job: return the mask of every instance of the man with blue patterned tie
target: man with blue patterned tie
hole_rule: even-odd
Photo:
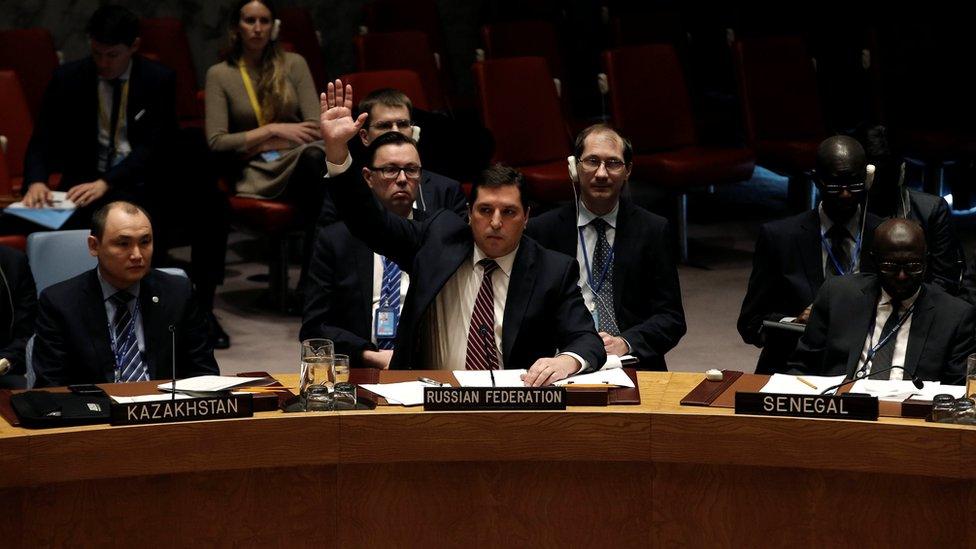
[[[398,320],[409,284],[409,276],[388,258],[374,253],[361,241],[351,235],[345,223],[340,222],[319,227],[310,263],[303,322],[299,339],[323,337],[334,341],[336,352],[349,355],[352,367],[387,368],[392,357]],[[399,132],[389,132],[373,139],[364,157],[370,168],[364,169],[362,176],[385,209],[399,217],[422,220],[427,213],[411,208],[418,195],[423,170],[415,142]]]
[[[207,320],[192,298],[191,282],[185,277],[152,270],[153,231],[150,219],[143,209],[131,203],[118,201],[108,204],[92,215],[89,251],[99,261],[96,268],[45,289],[40,295],[32,365],[36,373],[38,386],[53,386],[86,383],[128,382],[170,378],[175,350],[178,378],[219,373],[208,336]]]

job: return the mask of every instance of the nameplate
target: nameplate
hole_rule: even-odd
[[[170,399],[147,402],[129,403],[111,403],[111,425],[134,425],[208,420],[253,417],[253,405],[252,394],[243,395],[228,395],[171,400]]]
[[[735,414],[741,414],[840,419],[873,421],[878,419],[879,411],[877,397],[779,394],[772,393],[738,392],[735,396]]]
[[[566,390],[561,387],[518,387],[514,388],[472,387],[426,387],[424,391],[424,410],[430,411],[519,410],[566,410]]]

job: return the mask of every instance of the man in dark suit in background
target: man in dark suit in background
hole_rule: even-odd
[[[836,136],[824,140],[818,147],[814,180],[822,198],[818,209],[762,225],[756,245],[752,271],[737,325],[740,334],[745,342],[762,348],[755,373],[768,374],[787,371],[789,358],[795,347],[799,335],[781,330],[767,334],[762,321],[778,322],[793,319],[801,325],[808,318],[812,302],[825,279],[861,271],[861,250],[869,246],[872,233],[881,220],[872,214],[863,215],[862,207],[868,175],[864,149],[851,137]]]
[[[906,379],[916,376],[921,379],[956,384],[962,383],[966,372],[967,357],[976,351],[976,310],[970,304],[946,293],[937,285],[923,282],[926,268],[926,246],[924,233],[916,221],[892,219],[880,224],[875,233],[873,251],[879,274],[860,274],[828,280],[817,295],[804,333],[794,355],[795,365],[809,374],[888,379]]]
[[[318,229],[309,268],[308,284],[305,289],[304,317],[299,337],[303,340],[310,338],[326,338],[334,341],[336,352],[349,355],[352,367],[388,368],[393,354],[395,331],[385,334],[377,322],[378,317],[394,309],[399,317],[409,285],[409,276],[388,258],[372,252],[365,243],[351,235],[345,223],[337,222]],[[412,139],[392,130],[373,140],[363,156],[371,168],[363,170],[363,176],[376,198],[386,210],[397,216],[423,221],[426,212],[413,210],[423,172],[416,146]]]
[[[368,148],[373,141],[384,134],[393,131],[398,132],[412,139],[419,136],[420,128],[413,125],[411,116],[413,111],[412,101],[402,92],[388,87],[371,93],[362,99],[358,106],[359,112],[366,114],[365,122],[359,133],[361,147],[354,141],[349,145],[353,155],[357,158],[364,154],[363,147]],[[449,209],[465,219],[468,213],[467,202],[458,181],[424,168],[418,187],[418,192],[413,209],[424,212],[433,212],[439,209]],[[326,226],[339,220],[331,199],[327,194],[318,223],[319,227]]]
[[[151,212],[156,222],[158,262],[165,259],[166,249],[179,243],[192,245],[190,275],[196,287],[200,305],[208,315],[213,331],[211,336],[221,348],[229,346],[229,340],[212,314],[214,294],[218,285],[222,283],[228,226],[228,205],[208,167],[205,143],[179,131],[175,107],[175,72],[136,54],[140,46],[138,17],[124,7],[107,4],[94,12],[86,29],[90,38],[91,56],[57,68],[47,88],[25,158],[25,205],[38,208],[51,201],[51,190],[47,183],[54,172],[62,173],[59,187],[79,208],[63,228],[87,228],[92,212],[112,200],[131,200]],[[12,232],[36,230],[17,226]]]
[[[664,355],[677,344],[686,331],[677,270],[671,250],[667,220],[621,198],[621,192],[630,175],[632,154],[631,144],[609,126],[598,124],[585,129],[576,139],[575,156],[580,192],[579,205],[567,205],[530,220],[526,233],[548,248],[576,258],[580,266],[581,290],[587,307],[593,315],[607,354],[619,355],[632,354],[640,359],[639,369],[666,371]]]
[[[365,114],[352,118],[352,88],[336,81],[322,97],[322,134],[325,142],[330,189],[338,211],[354,236],[359,237],[376,252],[392,259],[412,277],[398,326],[391,369],[427,368],[466,369],[529,368],[523,379],[530,385],[545,385],[579,372],[601,367],[607,357],[577,285],[579,270],[572,258],[545,249],[530,238],[521,237],[529,214],[522,199],[520,174],[502,166],[488,171],[472,190],[469,227],[455,214],[440,210],[422,223],[396,217],[378,205],[353,164],[347,144],[363,125]]]
[[[25,350],[27,342],[33,334],[37,302],[35,285],[26,256],[18,250],[0,245],[0,388],[23,388],[25,381]]]
[[[126,382],[170,377],[173,358],[172,336],[175,329],[177,377],[219,373],[208,336],[207,321],[192,298],[190,282],[184,277],[151,270],[153,235],[151,222],[143,209],[128,202],[112,202],[93,214],[88,251],[99,260],[96,268],[45,289],[39,299],[33,360],[38,386],[52,386],[85,383]]]

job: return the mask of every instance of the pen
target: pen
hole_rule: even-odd
[[[418,380],[419,381],[423,383],[435,385],[439,387],[443,387],[445,385],[450,385],[448,384],[442,383],[427,377],[419,377]]]
[[[819,390],[819,388],[815,385],[809,381],[802,377],[798,376],[795,378],[802,383],[810,387],[815,390]]]
[[[493,369],[489,369],[489,373],[490,373],[492,387],[496,387],[495,378],[493,373]]]

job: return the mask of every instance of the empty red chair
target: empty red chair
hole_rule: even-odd
[[[294,235],[301,234],[302,228],[299,222],[294,206],[288,202],[235,196],[229,196],[231,212],[231,223],[244,229],[269,238],[269,289],[278,309],[283,311],[287,309],[289,292],[288,277],[288,239]]]
[[[427,35],[417,30],[385,33],[371,33],[355,37],[354,42],[356,46],[359,71],[372,71],[398,69],[411,70],[417,73],[422,81],[431,110],[441,111],[446,109],[444,89],[441,81],[442,75],[436,63]]]
[[[309,67],[317,91],[324,91],[328,78],[322,50],[310,11],[306,7],[292,6],[279,8],[278,13],[281,23],[279,40],[292,44],[294,52],[303,56]]]
[[[826,135],[819,97],[816,76],[812,61],[800,36],[746,38],[733,42],[733,59],[739,82],[739,91],[748,143],[755,151],[758,163],[774,171],[791,176],[791,195],[802,196],[805,207],[812,207],[812,187],[803,174],[813,168],[816,148]]]
[[[203,109],[198,96],[199,89],[195,67],[188,39],[181,20],[169,17],[144,19],[140,20],[141,52],[176,72],[176,105],[177,115],[183,125],[202,125]]]
[[[13,195],[10,178],[8,173],[7,166],[3,152],[0,149],[0,208],[19,199]],[[0,245],[12,247],[24,251],[26,250],[26,237],[22,235],[4,235],[0,237]]]
[[[473,70],[479,94],[479,106],[485,127],[493,134],[495,141],[494,160],[516,167],[523,173],[532,198],[542,202],[552,203],[573,198],[573,191],[567,169],[567,157],[571,154],[570,141],[553,82],[544,57],[519,57],[488,60],[474,64]]]
[[[749,180],[755,165],[752,151],[740,148],[702,146],[699,142],[685,78],[674,47],[668,44],[659,44],[621,48],[604,52],[603,61],[608,80],[611,112],[615,127],[634,145],[633,179],[668,189],[678,197],[677,228],[682,261],[687,260],[687,192],[692,189]]]
[[[440,19],[436,0],[412,0],[408,2],[403,0],[374,0],[363,6],[364,24],[368,32],[421,31],[430,38],[432,50],[444,54],[444,41],[441,29]]]
[[[17,191],[21,189],[24,170],[24,158],[33,129],[33,124],[31,114],[17,75],[11,70],[0,70],[0,135],[6,137],[7,141],[6,162],[13,190]]]
[[[52,34],[47,29],[39,28],[0,31],[0,69],[10,69],[18,74],[30,111],[32,120],[37,118],[44,93],[54,71],[60,65]]]
[[[537,56],[545,58],[552,74],[557,78],[563,79],[562,58],[557,35],[553,24],[548,21],[521,21],[503,22],[483,25],[481,29],[482,40],[487,58],[497,58],[531,56]]]
[[[375,71],[352,73],[341,76],[342,81],[353,86],[355,97],[361,99],[376,90],[387,88],[393,88],[399,90],[408,96],[415,108],[423,110],[430,110],[430,106],[424,89],[419,77],[416,72],[408,70],[390,70],[388,71]]]

